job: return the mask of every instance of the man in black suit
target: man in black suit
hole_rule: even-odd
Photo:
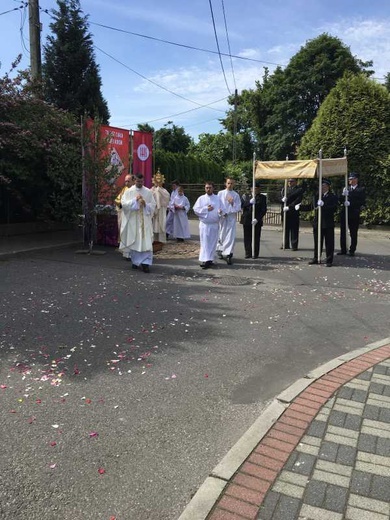
[[[334,220],[334,216],[338,206],[338,198],[331,190],[331,182],[327,179],[323,179],[322,183],[321,195],[316,202],[314,199],[314,205],[302,205],[300,210],[308,211],[314,208],[315,210],[315,215],[313,223],[314,249],[313,259],[308,263],[311,265],[319,263],[318,252],[318,220],[319,207],[321,207],[321,252],[325,240],[326,258],[326,266],[331,267],[333,263],[334,249],[334,229],[335,225]]]
[[[258,259],[260,247],[261,229],[263,225],[263,218],[267,211],[267,203],[266,196],[260,193],[260,181],[256,181],[255,186],[255,191],[254,195],[247,193],[242,196],[241,201],[241,207],[242,211],[241,222],[243,225],[244,238],[245,258],[249,258]],[[252,228],[254,225],[254,251],[252,251]],[[252,208],[253,204],[255,208],[254,219],[252,219]]]
[[[291,178],[288,181],[287,193],[285,195],[283,187],[281,192],[282,198],[282,219],[286,218],[285,227],[285,232],[284,249],[290,249],[290,244],[293,251],[298,250],[299,228],[299,211],[305,189],[304,185],[300,186],[297,183],[297,179]]]
[[[347,254],[346,235],[346,215],[345,206],[348,206],[348,225],[351,241],[349,252],[350,256],[354,256],[357,245],[358,232],[360,221],[360,213],[362,208],[365,204],[366,197],[365,188],[359,185],[359,176],[355,173],[350,173],[348,179],[349,187],[343,189],[342,199],[344,202],[341,212],[340,219],[340,247],[341,251],[337,255],[343,255]]]

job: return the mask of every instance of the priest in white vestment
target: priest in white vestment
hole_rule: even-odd
[[[159,169],[153,178],[153,183],[154,185],[151,189],[156,202],[156,209],[153,218],[153,224],[154,240],[159,242],[166,243],[166,225],[167,211],[170,201],[170,194],[163,186],[165,179]]]
[[[218,192],[217,195],[221,202],[222,208],[222,213],[219,225],[219,236],[217,248],[217,252],[218,256],[226,261],[228,265],[232,265],[232,260],[236,234],[237,213],[241,210],[241,199],[238,193],[234,190],[235,180],[231,178],[227,178],[225,182],[225,189]]]
[[[207,269],[213,265],[217,245],[219,229],[219,221],[222,208],[219,198],[213,193],[214,185],[212,182],[206,182],[205,187],[205,195],[199,197],[196,202],[193,209],[195,213],[199,218],[200,246],[200,251],[199,258],[201,269]]]
[[[188,199],[184,194],[183,188],[180,185],[177,189],[177,194],[172,200],[170,204],[170,208],[173,213],[173,236],[178,242],[182,242],[186,239],[191,237],[188,218],[187,214],[190,208],[190,203]]]
[[[137,175],[135,179],[135,185],[125,191],[122,197],[122,217],[120,250],[130,254],[132,262],[132,268],[136,269],[141,265],[143,272],[149,272],[149,267],[153,261],[153,229],[152,218],[156,207],[156,203],[153,194],[151,190],[143,186],[144,180],[143,175]]]

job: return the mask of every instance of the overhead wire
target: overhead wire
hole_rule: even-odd
[[[175,46],[206,53],[213,54],[220,54],[216,51],[179,43],[155,37],[134,32],[95,22],[89,21],[89,24],[101,27],[118,32],[124,33],[143,38]],[[251,61],[271,65],[283,67],[284,65],[272,62],[231,54],[220,52],[221,55],[224,56],[246,61]]]
[[[212,21],[214,32],[217,48],[220,62],[221,68],[226,86],[229,93],[231,95],[231,91],[228,84],[224,68],[221,54],[219,44],[218,37],[216,29],[215,21],[212,4],[212,0],[209,0],[209,4],[210,8]]]
[[[221,0],[224,20],[225,30],[228,48],[230,59],[232,74],[235,88],[237,91],[237,87],[236,80],[234,70],[232,57],[231,52],[230,42],[227,24],[226,14],[225,11],[224,0]]]

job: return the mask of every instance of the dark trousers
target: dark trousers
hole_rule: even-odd
[[[299,212],[294,210],[290,210],[284,215],[286,219],[285,232],[285,239],[284,244],[286,249],[292,248],[293,249],[298,249],[299,227]]]
[[[355,216],[348,214],[348,224],[351,241],[349,250],[352,254],[356,251],[359,225],[360,221],[360,216]],[[342,211],[340,217],[340,246],[341,252],[345,253],[347,252],[346,237],[345,214],[345,211]]]
[[[334,248],[335,243],[334,236],[334,227],[330,228],[321,228],[321,252],[322,254],[324,240],[325,241],[326,259],[326,263],[333,264]],[[319,261],[319,258],[317,258],[318,244],[318,234],[317,227],[313,227],[314,243],[314,252],[313,259]]]
[[[252,225],[248,226],[244,225],[243,227],[244,237],[244,241],[245,255],[252,257],[258,257],[259,255],[260,246],[261,230],[262,228],[260,223],[257,223],[255,227],[254,240],[254,251],[252,255]]]

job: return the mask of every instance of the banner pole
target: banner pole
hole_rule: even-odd
[[[256,158],[256,154],[254,151],[253,156],[253,162],[252,183],[252,198],[255,198],[255,178]],[[255,252],[255,227],[256,226],[252,225],[252,256],[254,256]],[[255,218],[255,208],[256,200],[252,206],[252,223]]]
[[[286,212],[282,210],[283,214],[282,215],[282,231],[283,235],[282,240],[282,249],[285,250],[286,244],[285,245],[286,229]],[[288,181],[286,178],[284,181],[284,197],[287,197]],[[286,159],[287,162],[289,160],[289,156],[287,154]],[[286,207],[286,203],[284,201],[284,207]]]
[[[321,263],[321,247],[322,243],[321,239],[322,235],[322,207],[318,205],[318,216],[317,220],[318,224],[317,235],[317,259],[318,263]],[[322,166],[322,149],[320,149],[318,157],[319,157],[319,193],[318,200],[322,200],[322,177],[323,173]]]

